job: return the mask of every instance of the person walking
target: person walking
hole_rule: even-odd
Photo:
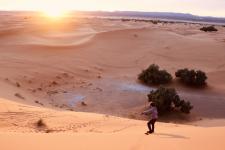
[[[148,109],[143,112],[142,113],[142,114],[147,115],[151,114],[149,115],[151,115],[151,119],[150,120],[147,124],[149,131],[148,131],[144,134],[149,134],[154,133],[155,125],[156,120],[157,122],[158,116],[158,111],[156,106],[155,103],[151,103],[149,109]]]

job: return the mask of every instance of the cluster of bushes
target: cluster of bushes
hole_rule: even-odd
[[[153,64],[148,67],[148,68],[144,70],[138,75],[138,79],[144,83],[144,84],[151,85],[158,85],[170,83],[172,80],[172,75],[165,70],[160,70],[158,65]],[[175,75],[178,79],[179,77],[181,81],[187,85],[196,86],[200,87],[201,86],[205,86],[206,84],[207,77],[205,73],[204,72],[199,70],[195,71],[196,70],[191,70],[184,68],[186,69],[179,69],[175,74]]]
[[[139,73],[138,79],[144,83],[148,85],[157,84],[163,84],[171,82],[172,78],[172,76],[165,70],[160,70],[158,65],[153,64],[151,65],[145,70],[144,69],[140,75]]]
[[[208,32],[219,31],[213,26],[207,26],[209,27],[204,27],[200,28],[201,31]]]
[[[155,103],[159,113],[159,115],[163,115],[164,114],[175,110],[179,110],[180,112],[188,114],[191,110],[193,107],[189,101],[185,101],[181,99],[174,88],[170,88],[160,87],[156,90],[152,90],[148,96],[149,102],[153,102]]]
[[[156,90],[151,91],[148,95],[149,102],[153,102],[155,103],[160,115],[170,112],[174,110],[182,112],[187,114],[190,113],[190,112],[193,107],[189,101],[185,101],[181,99],[174,88],[166,88],[161,86]],[[159,85],[168,83],[172,81],[172,76],[165,70],[160,70],[158,65],[152,64],[147,69],[142,71],[140,75],[139,73],[138,79],[144,83],[148,85]],[[206,85],[207,76],[206,75],[203,71],[197,70],[198,71],[186,69],[180,69],[175,72],[175,76],[181,80],[181,81],[187,85],[198,86],[202,86]]]
[[[188,85],[201,86],[207,85],[206,84],[207,77],[206,75],[203,71],[197,70],[199,71],[184,69],[179,69],[175,74],[177,78],[181,78],[179,79],[184,83]]]

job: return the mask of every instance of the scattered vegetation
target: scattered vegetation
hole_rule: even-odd
[[[44,104],[38,101],[35,101],[35,103],[36,103],[43,106]]]
[[[190,113],[190,112],[193,107],[189,101],[185,101],[181,99],[174,88],[168,88],[160,87],[156,90],[152,90],[148,96],[149,102],[155,102],[157,109],[158,107],[159,115],[161,115],[172,112],[173,111],[178,110],[178,112],[186,113],[186,114]]]
[[[46,127],[46,125],[42,119],[40,119],[36,122],[36,126],[40,128],[42,127]]]
[[[103,77],[100,75],[98,75],[97,78],[100,79]]]
[[[53,85],[57,85],[59,84],[55,81],[54,81],[50,84]]]
[[[19,98],[21,99],[25,99],[25,97],[24,97],[20,94],[19,93],[15,93],[14,95]]]
[[[208,32],[214,32],[219,31],[213,26],[207,26],[209,27],[204,27],[200,28],[201,31]]]
[[[52,90],[54,91],[47,91],[48,96],[49,95],[53,95],[59,93],[57,90]]]
[[[123,19],[125,18],[122,19],[120,20],[124,22],[131,21],[131,19]]]
[[[82,106],[87,106],[87,105],[83,100],[81,103]]]
[[[144,83],[148,85],[154,84],[158,85],[159,84],[165,84],[171,82],[172,78],[171,74],[170,74],[165,70],[159,70],[159,66],[154,64],[150,65],[145,71],[144,69],[140,75],[139,73],[138,79]]]
[[[189,70],[186,68],[184,69],[179,69],[175,74],[177,78],[181,78],[179,79],[184,83],[188,85],[199,86],[205,86],[206,84],[207,77],[205,73],[205,72],[198,70],[197,71],[193,70]]]
[[[45,122],[41,119],[39,119],[35,124],[36,128],[37,126],[38,131],[42,132],[49,133],[53,132],[55,130],[48,129],[48,128]]]
[[[152,20],[153,25],[154,24],[158,24],[159,21],[155,20]]]
[[[42,88],[40,87],[37,89],[40,91],[42,91]]]
[[[16,81],[16,86],[19,87],[21,87],[21,85],[17,82]]]
[[[124,22],[142,22],[156,24],[160,23],[164,24],[171,23],[178,23],[180,22],[169,21],[157,20],[143,19],[132,19],[122,18],[121,21]]]

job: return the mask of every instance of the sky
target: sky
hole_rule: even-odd
[[[113,11],[117,10],[126,11],[139,11],[162,12],[171,12],[190,13],[195,15],[208,16],[225,17],[225,0],[0,0],[0,10],[46,10],[50,9],[61,10],[100,10]]]

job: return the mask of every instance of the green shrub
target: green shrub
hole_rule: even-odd
[[[175,74],[176,77],[179,78],[180,78],[180,80],[184,83],[188,85],[201,86],[207,85],[206,84],[207,77],[206,74],[202,71],[198,70],[198,71],[193,70],[189,70],[186,68],[184,69],[179,69]]]
[[[149,102],[153,102],[155,103],[157,108],[158,108],[159,115],[163,115],[164,114],[169,113],[175,110],[179,110],[180,112],[188,114],[193,107],[190,102],[182,100],[181,100],[179,96],[174,88],[168,88],[160,87],[156,90],[152,90],[148,96]]]
[[[209,26],[207,27],[203,27],[199,29],[202,31],[207,32],[211,32],[215,31],[213,32],[219,31],[213,26]]]
[[[148,85],[157,84],[155,85],[161,84],[165,84],[171,82],[172,78],[172,76],[165,70],[159,70],[159,66],[154,64],[150,65],[145,71],[144,69],[140,75],[139,73],[138,79],[144,83]]]

